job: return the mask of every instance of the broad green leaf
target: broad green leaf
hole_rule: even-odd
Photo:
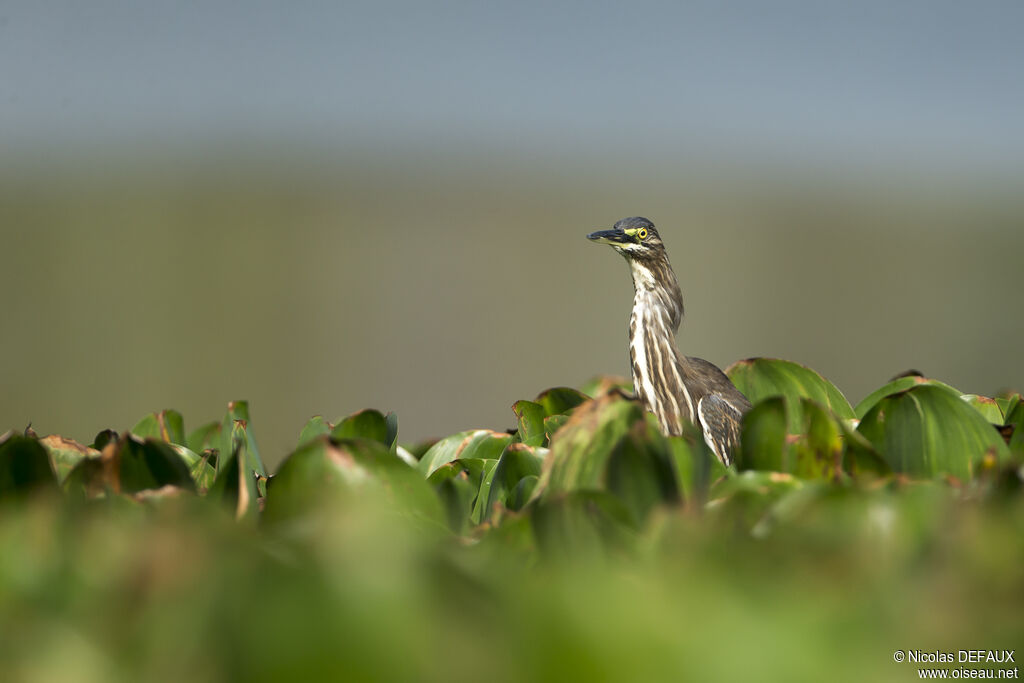
[[[365,409],[338,420],[331,432],[333,439],[362,438],[374,440],[390,448],[388,421],[381,412],[373,409]]]
[[[217,450],[220,446],[220,434],[222,426],[220,422],[214,421],[206,424],[190,432],[186,439],[186,447],[190,450],[196,453],[202,453],[208,450]]]
[[[231,457],[237,449],[236,438],[243,438],[245,443],[244,453],[245,457],[245,469],[253,470],[262,476],[266,476],[267,472],[249,426],[249,411],[247,401],[231,401],[228,405],[228,410],[221,424],[219,453],[217,467],[219,476],[219,470],[228,465],[222,463],[226,457]],[[240,434],[235,428],[240,423],[242,427]]]
[[[583,558],[603,556],[607,551],[629,549],[635,545],[637,528],[633,516],[621,500],[608,492],[591,490],[568,491],[540,500],[530,507],[530,519],[539,550],[548,560],[578,562]]]
[[[483,461],[483,468],[480,485],[477,496],[474,502],[470,520],[473,525],[478,525],[483,521],[489,509],[488,504],[494,476],[498,462],[497,460],[490,459]]]
[[[803,416],[799,406],[799,398],[809,398],[828,408],[840,418],[848,419],[855,417],[854,411],[844,396],[833,384],[811,369],[790,361],[764,358],[754,358],[736,362],[725,371],[735,385],[753,403],[758,403],[769,397],[784,396],[787,403],[788,429],[790,433],[798,433],[803,422]]]
[[[858,403],[854,411],[857,419],[862,419],[877,402],[888,396],[922,384],[927,384],[942,387],[959,396],[960,392],[948,385],[938,381],[914,375],[910,375],[894,379],[872,392]]]
[[[451,435],[437,442],[426,451],[419,460],[418,469],[423,476],[427,477],[439,467],[454,460],[464,458],[497,459],[505,448],[512,440],[512,435],[486,430],[470,430]]]
[[[105,429],[98,433],[94,438],[93,442],[89,447],[97,451],[102,451],[107,444],[118,441],[120,437],[116,431],[109,429]]]
[[[567,415],[551,415],[543,419],[544,443],[549,444],[551,439],[558,430],[567,423],[571,416]]]
[[[209,461],[211,452],[206,452],[202,455],[197,454],[186,447],[175,444],[170,444],[171,448],[182,458],[188,468],[191,477],[199,491],[204,492],[212,486],[216,475],[216,470]]]
[[[538,487],[542,501],[573,491],[587,490],[612,492],[633,516],[637,523],[641,522],[656,504],[679,502],[680,496],[671,450],[666,440],[645,417],[645,412],[638,403],[610,394],[580,405],[552,442]]]
[[[546,416],[569,414],[577,406],[589,400],[588,396],[575,389],[564,387],[555,387],[547,390],[538,395],[534,402],[542,406]]]
[[[439,529],[445,517],[441,502],[421,476],[378,441],[369,439],[334,439],[328,436],[321,436],[301,446],[286,459],[268,486],[265,519],[270,523],[288,520],[300,515],[318,513],[327,501],[343,502],[352,495],[387,496],[392,502],[395,509]]]
[[[155,438],[142,439],[130,433],[126,433],[117,442],[109,444],[98,456],[81,458],[68,474],[64,482],[64,489],[75,496],[94,497],[108,492],[130,494],[172,486],[188,491],[195,491],[196,487],[186,462],[171,444]]]
[[[1018,458],[1024,458],[1024,403],[1018,394],[1008,405],[1006,411],[1005,425],[1012,429],[1012,433],[1009,439],[1008,445],[1011,452]]]
[[[497,462],[491,484],[485,512],[483,520],[487,520],[489,512],[498,503],[517,511],[522,505],[512,506],[511,499],[520,481],[531,476],[536,479],[541,473],[544,457],[536,453],[536,449],[521,443],[512,443],[506,448]]]
[[[118,443],[116,458],[120,491],[124,493],[133,493],[148,489],[158,489],[168,485],[191,491],[195,491],[195,485],[186,462],[168,443],[156,438],[140,439],[128,433]]]
[[[155,413],[151,413],[143,418],[130,430],[132,434],[142,439],[151,438],[174,444],[186,445],[183,416],[176,410],[163,410]]]
[[[978,411],[990,424],[999,425],[1003,425],[1005,417],[996,400],[992,398],[973,394],[966,394],[961,396],[962,399]]]
[[[843,470],[854,477],[866,474],[884,476],[891,473],[891,468],[874,447],[854,426],[855,421],[849,420],[839,420],[838,423],[840,427],[843,441]]]
[[[331,433],[333,425],[325,420],[320,415],[316,415],[309,420],[303,428],[300,434],[298,442],[300,446],[308,441]]]
[[[97,449],[87,447],[73,440],[57,435],[52,435],[39,439],[39,443],[46,449],[50,457],[53,468],[59,482],[63,482],[74,467],[81,460],[86,457],[98,457],[100,453]]]
[[[227,447],[222,449],[218,455],[218,465],[215,479],[207,494],[209,498],[222,501],[232,509],[236,519],[253,521],[258,517],[259,509],[257,477],[264,474],[261,470],[256,469],[257,461],[249,451],[250,440],[247,433],[247,422],[243,419],[236,419],[228,433]],[[230,411],[227,419],[232,416]]]
[[[741,431],[741,443],[740,456],[737,461],[737,469],[784,472],[788,470],[786,437],[788,422],[785,399],[781,396],[774,396],[759,401],[744,415]]]
[[[518,420],[518,433],[521,441],[530,446],[542,446],[545,439],[544,420],[547,414],[543,406],[535,402],[520,400],[513,405],[513,410]]]
[[[926,384],[919,384],[909,389],[882,399],[861,420],[857,430],[866,437],[895,471],[919,477],[931,477],[945,473],[964,480],[970,479],[986,456],[993,456],[997,462],[1005,460],[1010,454],[999,433],[983,416],[954,393],[944,388]]]
[[[581,393],[592,398],[596,398],[610,391],[617,391],[629,394],[633,391],[631,380],[618,376],[610,376],[604,375],[595,377],[589,380],[580,387]]]
[[[672,456],[678,487],[684,499],[700,508],[707,500],[710,483],[728,472],[704,441],[702,430],[691,423],[686,423],[682,435],[667,437]],[[649,422],[653,415],[648,418]]]
[[[393,451],[397,450],[398,424],[398,417],[396,413],[392,411],[387,413],[385,417],[387,429],[385,444]]]
[[[58,490],[57,480],[47,450],[34,438],[9,433],[0,445],[0,500],[6,500],[40,492],[54,492]]]

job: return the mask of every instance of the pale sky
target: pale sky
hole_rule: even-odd
[[[571,153],[600,146],[655,156],[693,150],[742,155],[779,154],[811,159],[861,158],[898,163],[910,159],[972,166],[1020,166],[1024,151],[1024,2],[943,2],[939,0],[835,2],[270,2],[207,2],[15,1],[0,2],[0,151],[70,143],[190,143],[226,136],[257,142],[297,139],[343,146],[354,141],[427,142],[449,146],[534,147]]]

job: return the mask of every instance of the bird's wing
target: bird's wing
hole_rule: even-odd
[[[728,466],[733,463],[739,450],[740,428],[742,415],[739,410],[717,394],[707,394],[699,400],[697,410],[705,441],[724,465]]]

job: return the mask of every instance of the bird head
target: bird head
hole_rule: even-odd
[[[629,217],[622,219],[615,223],[612,229],[593,232],[586,236],[590,240],[599,243],[607,244],[628,259],[650,259],[664,255],[664,245],[653,223],[648,219],[641,217]]]

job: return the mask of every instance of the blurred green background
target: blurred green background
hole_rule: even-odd
[[[270,467],[290,450],[309,415],[336,417],[366,406],[400,413],[403,441],[447,434],[464,428],[513,426],[510,397],[532,397],[541,388],[627,371],[626,329],[632,289],[622,260],[585,242],[584,234],[628,215],[645,215],[659,225],[688,304],[679,346],[723,366],[749,356],[778,356],[808,364],[836,383],[853,403],[893,374],[914,367],[970,393],[1024,387],[1018,285],[1024,252],[1024,98],[1018,82],[1024,51],[1014,32],[1023,10],[1010,2],[958,7],[919,2],[844,7],[791,4],[602,5],[344,4],[315,8],[256,2],[242,15],[226,2],[191,8],[58,3],[10,5],[0,13],[0,57],[8,73],[0,90],[0,298],[5,318],[0,344],[0,425],[89,440],[101,428],[126,429],[146,412],[173,406],[197,424],[220,417],[228,399],[247,398]]]

